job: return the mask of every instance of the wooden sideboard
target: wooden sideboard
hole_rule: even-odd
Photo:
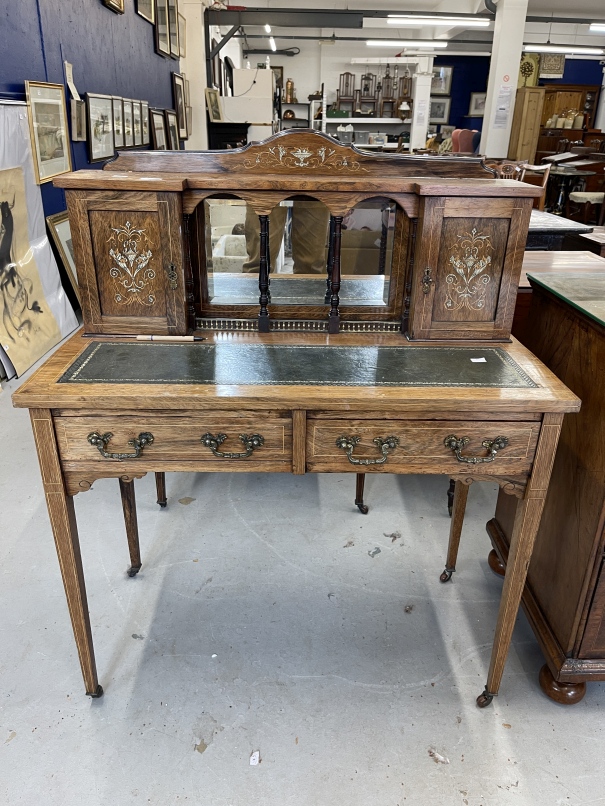
[[[523,597],[523,605],[547,661],[539,676],[541,687],[548,696],[562,703],[577,703],[585,694],[587,681],[605,680],[605,270],[595,271],[586,267],[584,271],[529,273],[533,291],[532,304],[526,330],[526,344],[567,386],[583,399],[579,415],[565,417],[549,490]],[[515,515],[506,497],[499,495],[495,520],[489,521],[488,530],[497,557],[492,554],[490,563],[496,571],[499,563],[506,563]]]
[[[579,410],[580,400],[510,335],[532,203],[541,190],[523,183],[494,179],[479,159],[367,155],[318,133],[295,131],[232,152],[126,152],[102,171],[84,171],[59,177],[56,183],[65,188],[82,298],[85,337],[78,333],[14,394],[14,404],[30,410],[47,503],[87,694],[100,696],[73,499],[100,478],[119,478],[133,576],[141,567],[133,479],[154,471],[161,482],[166,471],[257,472],[355,472],[358,505],[363,512],[364,473],[446,473],[455,479],[455,501],[443,583],[453,577],[468,485],[475,479],[492,479],[514,500],[515,524],[486,685],[476,702],[484,708],[498,692],[564,415]],[[351,228],[372,233],[373,260],[360,255],[361,271],[351,271]],[[290,265],[285,257],[288,230],[293,243]],[[161,344],[139,340],[154,336]]]

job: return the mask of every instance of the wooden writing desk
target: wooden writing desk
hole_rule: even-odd
[[[209,334],[206,343],[168,345],[115,339],[87,339],[76,333],[13,395],[14,404],[30,411],[49,513],[87,694],[100,697],[73,496],[89,489],[97,478],[119,478],[133,574],[141,567],[133,480],[153,471],[254,472],[331,472],[446,473],[457,480],[447,565],[441,581],[449,579],[454,569],[468,486],[473,479],[495,480],[505,492],[516,496],[513,532],[486,687],[476,702],[488,706],[499,687],[544,501],[564,412],[578,411],[580,401],[519,343],[413,345],[396,334]]]

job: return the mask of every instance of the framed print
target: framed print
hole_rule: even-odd
[[[115,148],[124,148],[124,141],[123,105],[123,101],[121,97],[112,97],[113,121],[114,144]]]
[[[63,85],[40,82],[25,81],[28,106],[28,115],[37,184],[41,184],[51,180],[55,176],[72,170],[70,150],[68,140],[68,130],[65,94]]]
[[[71,139],[74,141],[86,141],[86,103],[82,100],[77,100],[73,99],[70,99],[71,120]]]
[[[142,145],[142,129],[141,106],[141,101],[133,101],[133,139],[135,147]]]
[[[283,66],[270,66],[275,75],[276,89],[278,90],[280,97],[282,96],[283,86]]]
[[[217,89],[207,88],[205,89],[206,103],[211,123],[212,122],[222,122],[223,120],[222,110],[219,93]]]
[[[58,252],[75,294],[79,302],[81,302],[75,259],[71,235],[69,219],[67,211],[66,211],[65,211],[46,217],[47,226],[55,246]]]
[[[449,66],[434,66],[432,70],[431,91],[431,95],[440,95],[449,96],[450,94],[453,71],[453,67]]]
[[[189,80],[185,79],[185,102],[186,106],[190,106],[190,85]],[[186,77],[185,76],[184,72],[183,75],[182,73],[184,79]]]
[[[486,95],[485,91],[480,93],[471,93],[469,109],[469,116],[478,117],[483,117],[484,115],[486,99]]]
[[[451,102],[451,98],[435,98],[431,97],[430,102],[429,123],[448,123],[449,119],[450,106]]]
[[[179,139],[179,134],[178,121],[176,113],[174,110],[164,110],[166,118],[167,139],[168,143],[167,147],[171,150],[179,150],[180,146]]]
[[[152,140],[152,146],[154,150],[165,150],[167,147],[166,130],[165,119],[163,110],[155,109],[150,109],[150,120]]]
[[[89,93],[86,94],[88,118],[88,137],[89,161],[94,162],[108,159],[114,156],[113,121],[113,96]]]
[[[103,4],[110,9],[116,13],[123,14],[125,9],[124,8],[124,0],[102,0]]]
[[[171,55],[170,46],[168,15],[168,0],[154,0],[155,4],[155,49],[158,54],[168,57]]]
[[[192,106],[186,106],[186,115],[187,125],[188,137],[190,137],[192,133]]]
[[[133,101],[130,99],[123,99],[124,119],[124,146],[127,148],[134,146],[133,125]]]
[[[155,23],[155,4],[154,0],[136,0],[136,7],[137,13],[149,22],[153,24]]]
[[[142,137],[142,145],[149,145],[150,141],[149,118],[149,106],[147,101],[141,101],[141,115]]]
[[[181,58],[186,58],[186,20],[184,16],[180,13],[178,13],[178,26],[179,48],[179,54]]]
[[[178,8],[178,0],[168,0],[168,24],[170,51],[170,56],[173,58],[178,59],[180,54],[179,37]]]
[[[445,137],[451,137],[453,132],[456,127],[452,125],[441,125],[440,128],[440,133]]]
[[[179,134],[179,139],[187,139],[186,105],[185,88],[185,81],[183,76],[174,72],[172,74],[172,83],[174,107],[177,115]]]

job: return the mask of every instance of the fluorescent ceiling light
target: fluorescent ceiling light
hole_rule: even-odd
[[[277,50],[275,40],[273,36],[270,36],[269,38],[269,42],[271,49],[271,50],[275,52]]]
[[[431,49],[436,48],[446,48],[449,44],[443,41],[421,40],[395,40],[380,39],[376,40],[366,40],[366,45],[372,47],[388,47],[411,48],[427,48]]]
[[[592,32],[605,32],[605,23],[591,23],[588,29]]]
[[[426,25],[439,26],[485,27],[490,25],[491,20],[485,18],[471,17],[457,17],[425,16],[389,15],[386,23],[390,25],[407,26],[422,26]]]
[[[568,45],[534,44],[528,43],[523,45],[523,50],[527,52],[546,53],[580,54],[591,55],[605,55],[605,50],[601,48],[596,48]]]
[[[264,27],[265,32],[268,34],[270,34],[272,29],[271,30],[271,26],[269,24],[265,24]]]

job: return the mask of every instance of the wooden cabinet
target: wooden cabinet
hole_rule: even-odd
[[[509,143],[508,158],[514,160],[526,160],[533,164],[534,162],[540,129],[545,90],[541,87],[525,87],[517,90],[510,142]]]
[[[586,113],[586,125],[588,129],[593,128],[599,94],[601,88],[597,85],[573,85],[557,84],[555,85],[545,85],[544,89],[545,93],[541,122],[543,126],[554,114],[561,115],[571,109],[576,109],[580,113]],[[582,133],[580,129],[577,133],[580,137]],[[575,130],[566,130],[571,133]]]
[[[531,210],[531,199],[460,198],[424,197],[420,204],[409,327],[411,337],[417,339],[455,339],[466,338],[503,340],[509,337]]]
[[[580,414],[565,417],[523,599],[524,607],[548,663],[539,677],[544,693],[561,702],[575,702],[583,697],[587,680],[605,680],[605,327],[598,310],[605,310],[605,279],[602,271],[579,272],[535,275],[530,315],[526,328],[526,344],[582,401]],[[514,511],[507,497],[499,494],[495,520],[489,522],[488,529],[495,551],[505,562],[513,527]]]
[[[80,190],[66,193],[82,301],[83,320],[88,333],[127,334],[150,333],[180,335],[186,333],[185,300],[181,224],[182,220],[180,196],[175,193],[149,192],[127,192]]]

